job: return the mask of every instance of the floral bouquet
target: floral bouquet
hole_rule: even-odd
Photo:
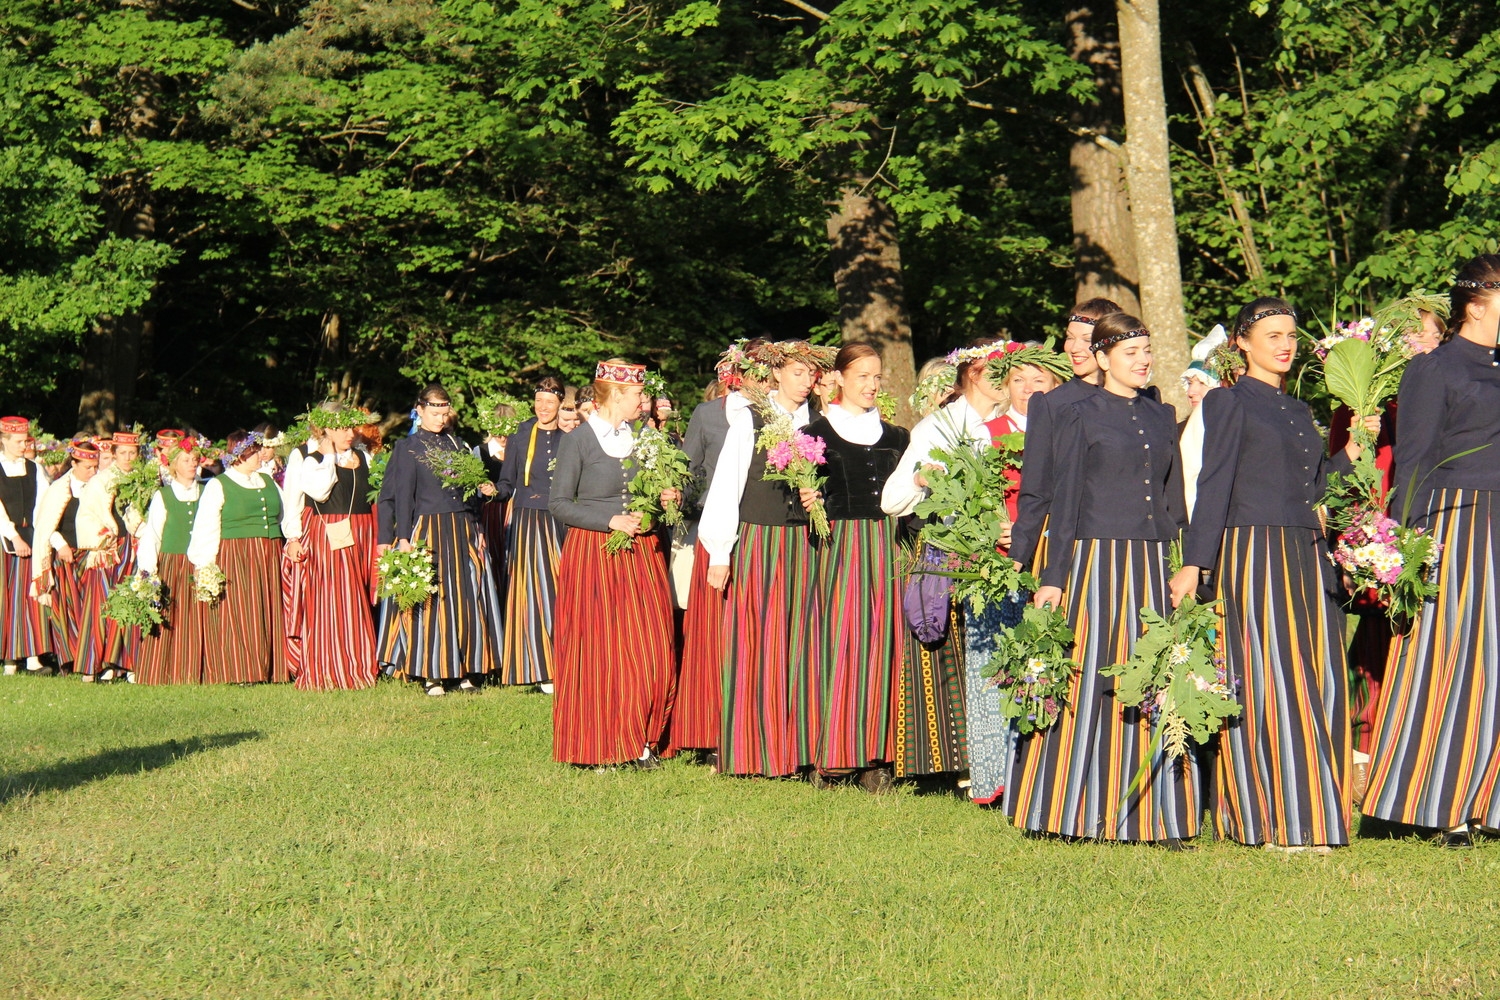
[[[432,554],[426,541],[414,541],[409,551],[402,551],[393,545],[379,557],[376,568],[379,579],[377,598],[393,598],[403,613],[424,603],[438,591]]]
[[[163,624],[168,598],[160,578],[142,571],[123,580],[111,590],[103,608],[104,616],[126,627],[138,627],[147,631]]]
[[[820,489],[826,480],[818,474],[818,467],[826,463],[826,447],[823,439],[793,428],[790,417],[780,413],[775,421],[766,422],[759,434],[758,446],[766,451],[765,481],[781,481],[796,489]],[[811,528],[818,538],[828,538],[830,528],[823,499],[819,496],[808,511]]]
[[[204,603],[213,604],[222,598],[226,583],[226,575],[215,563],[195,568],[193,572],[193,594],[195,599]]]
[[[1413,619],[1424,601],[1436,595],[1438,587],[1432,578],[1442,547],[1425,529],[1404,527],[1378,508],[1362,504],[1354,508],[1349,523],[1344,527],[1334,551],[1334,560],[1351,578],[1356,589],[1372,591],[1394,620],[1405,622]]]
[[[494,437],[505,438],[517,432],[520,424],[532,416],[532,408],[526,401],[503,393],[492,393],[479,397],[475,402],[478,426],[486,438]],[[510,413],[504,414],[496,413],[503,407],[509,408]]]
[[[1047,728],[1055,723],[1066,705],[1071,678],[1080,665],[1069,657],[1075,636],[1062,613],[1050,607],[1041,608],[1028,604],[1018,625],[997,635],[994,654],[980,669],[980,676],[991,678],[999,690],[1001,715],[1015,721],[1018,731],[1024,734]]]
[[[680,503],[661,504],[661,493],[668,490],[682,490],[691,478],[686,455],[664,432],[645,426],[637,434],[629,457],[624,460],[625,467],[637,469],[627,486],[628,497],[625,511],[641,513],[641,530],[650,531],[659,516],[662,523],[672,527],[682,521]],[[605,545],[607,553],[614,554],[633,548],[634,535],[616,529],[609,536]]]
[[[429,447],[419,460],[438,477],[444,489],[460,489],[465,502],[478,493],[482,486],[490,482],[489,474],[481,459],[466,449],[460,448],[456,449]]]

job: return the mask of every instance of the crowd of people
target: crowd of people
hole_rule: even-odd
[[[434,697],[494,684],[531,686],[553,697],[554,759],[580,767],[657,767],[661,757],[685,755],[728,776],[804,777],[819,789],[850,782],[878,794],[902,779],[943,774],[1035,835],[1187,846],[1209,814],[1218,836],[1279,850],[1324,852],[1350,842],[1356,797],[1364,815],[1426,829],[1453,847],[1500,823],[1500,686],[1492,513],[1500,466],[1485,449],[1500,441],[1500,256],[1482,256],[1459,267],[1446,318],[1425,314],[1396,402],[1377,418],[1336,412],[1326,435],[1287,386],[1301,331],[1292,305],[1270,297],[1247,303],[1219,339],[1232,371],[1196,362],[1180,376],[1193,409],[1182,422],[1154,389],[1150,330],[1107,299],[1081,301],[1066,313],[1063,353],[981,339],[924,368],[910,431],[881,417],[882,357],[873,347],[755,339],[731,345],[680,439],[692,478],[659,498],[687,513],[675,532],[652,525],[628,499],[639,429],[669,427],[671,403],[648,396],[645,367],[609,358],[582,390],[546,376],[534,384],[533,415],[508,436],[479,444],[491,479],[469,499],[434,472],[433,453],[470,449],[454,432],[453,398],[439,385],[421,389],[410,434],[395,441],[372,500],[370,424],[361,410],[329,402],[309,413],[309,440],[279,458],[275,427],[233,433],[218,452],[190,433],[161,430],[149,443],[161,480],[144,513],[119,501],[114,485],[143,458],[140,434],[73,440],[55,480],[27,456],[29,421],[0,419],[1,655],[8,673],[65,670],[92,682],[123,678],[145,684],[285,682],[311,689],[369,688],[383,672],[406,678]],[[1435,592],[1406,630],[1364,613],[1352,645],[1345,640],[1348,589],[1332,559],[1321,507],[1329,474],[1350,469],[1373,446],[1392,508],[1440,542]],[[1003,552],[1038,583],[999,602],[926,605],[924,567],[910,552],[942,453],[1025,442],[1003,485]],[[1143,607],[1167,614],[1189,595],[1219,603],[1222,668],[1239,711],[1212,740],[1169,759],[1147,713],[1120,705],[1108,667],[1131,656]],[[1056,724],[1022,733],[982,668],[1029,604],[1065,611],[1077,664]],[[432,553],[435,593],[407,611],[377,597],[379,554],[417,546]],[[111,590],[141,572],[160,578],[171,598],[164,624],[123,628],[103,613]],[[821,486],[793,485],[769,467],[771,424],[817,441]]]

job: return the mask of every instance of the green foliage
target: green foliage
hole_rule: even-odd
[[[420,458],[423,464],[437,476],[443,488],[460,490],[462,499],[466,501],[478,494],[481,488],[492,481],[482,460],[466,448],[456,449],[429,447]]]
[[[168,608],[169,597],[160,579],[154,575],[143,572],[127,577],[111,589],[103,607],[103,616],[126,628],[138,628],[148,633],[165,622],[164,611]]]
[[[128,472],[118,472],[113,480],[114,506],[117,511],[132,510],[144,521],[152,497],[162,488],[162,468],[156,460],[143,458],[136,461]]]
[[[1003,629],[996,637],[994,654],[980,669],[981,676],[991,678],[999,690],[1001,715],[1014,723],[1022,735],[1053,726],[1066,707],[1072,680],[1080,665],[1070,657],[1075,637],[1063,613],[1049,606],[1042,608],[1029,603],[1024,609],[1022,621],[1010,629]]]
[[[651,427],[642,427],[637,432],[631,454],[623,462],[625,469],[634,471],[627,485],[625,512],[641,514],[640,531],[644,533],[652,530],[658,523],[670,527],[682,523],[681,503],[677,501],[662,502],[661,495],[667,491],[685,489],[691,479],[687,456],[666,434]],[[624,531],[613,530],[606,541],[606,551],[615,554],[633,548],[634,536]]]

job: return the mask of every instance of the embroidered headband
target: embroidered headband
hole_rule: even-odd
[[[1500,281],[1478,281],[1467,279],[1461,279],[1454,282],[1454,287],[1459,288],[1473,290],[1491,290],[1500,289]]]
[[[116,447],[128,447],[132,446],[139,447],[141,440],[141,434],[137,432],[123,431],[117,431],[112,434],[110,441],[112,445]]]
[[[90,439],[72,440],[67,447],[67,454],[75,460],[96,460],[101,456],[98,448]]]
[[[605,361],[597,363],[594,380],[620,385],[644,385],[646,369],[644,365],[638,365],[623,363],[613,363]]]
[[[0,417],[0,433],[23,434],[28,434],[30,430],[30,422],[28,418],[16,416]]]
[[[1295,321],[1297,317],[1295,310],[1288,307],[1275,307],[1255,312],[1236,327],[1236,337],[1244,334],[1259,321],[1269,317],[1283,315],[1292,317]]]
[[[1068,324],[1077,323],[1087,325],[1091,327],[1097,324],[1098,319],[1080,314],[1070,314],[1065,322]]]
[[[1140,327],[1110,335],[1092,344],[1090,349],[1095,353],[1099,353],[1121,342],[1138,337],[1150,337],[1150,331],[1144,327]]]

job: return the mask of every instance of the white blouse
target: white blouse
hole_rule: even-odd
[[[865,446],[872,446],[879,442],[883,432],[882,423],[878,407],[869,409],[857,414],[852,413],[839,404],[829,407],[826,415],[830,423],[841,438],[849,443]]]
[[[138,536],[137,565],[140,571],[156,574],[159,566],[159,554],[167,516],[166,505],[159,490],[152,498],[148,507],[147,515]],[[197,481],[185,486],[172,478],[163,488],[172,490],[177,500],[188,504],[199,499],[201,490]]]
[[[624,421],[618,426],[612,426],[596,412],[589,416],[587,423],[596,436],[606,455],[616,459],[623,459],[629,456],[634,443],[633,433],[629,421]]]
[[[912,430],[909,445],[882,490],[882,510],[890,516],[909,516],[930,491],[916,484],[915,478],[925,464],[936,464],[931,455],[936,450],[950,450],[963,441],[969,441],[976,449],[990,444],[990,435],[984,423],[991,418],[975,410],[964,396],[921,419]]]
[[[729,426],[704,503],[703,512],[698,527],[698,539],[709,554],[711,566],[728,566],[733,548],[738,539],[740,522],[739,507],[756,447],[751,402],[740,393],[734,393],[726,398],[726,415]],[[786,411],[773,392],[769,398],[777,409],[791,416],[794,428],[805,428],[812,420],[806,401],[793,412]]]

